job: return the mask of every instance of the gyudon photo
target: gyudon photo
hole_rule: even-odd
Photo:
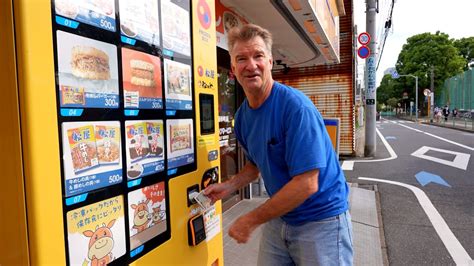
[[[62,16],[69,18],[100,28],[111,31],[115,31],[115,5],[114,0],[55,0],[54,2],[56,14]]]
[[[97,121],[93,122],[70,122],[62,124],[63,138],[63,163],[65,182],[66,196],[82,193],[114,184],[121,182],[122,178],[121,148],[120,144],[121,138],[120,123],[117,121]]]
[[[193,128],[192,119],[171,119],[167,121],[167,136],[168,140],[167,144],[168,152],[168,167],[171,168],[189,164],[194,162],[194,145]]]
[[[165,77],[165,92],[167,109],[192,110],[191,80],[191,66],[182,63],[164,59]]]
[[[227,11],[223,13],[223,19],[224,33],[227,34],[232,28],[237,27],[241,27],[241,23],[242,24],[237,16],[230,12]]]
[[[126,121],[126,147],[127,169],[127,173],[128,179],[134,179],[164,170],[164,156],[163,152],[164,148],[163,129],[163,120],[148,120],[146,121]]]
[[[174,94],[176,97],[183,96],[191,96],[190,71],[190,66],[185,64],[165,59],[165,65],[166,69],[165,73],[166,83],[166,90],[169,96]]]

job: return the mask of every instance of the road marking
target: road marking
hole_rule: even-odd
[[[413,192],[418,200],[421,206],[427,215],[433,226],[438,235],[441,239],[446,248],[456,264],[459,265],[474,265],[474,261],[472,259],[452,232],[447,224],[443,218],[439,213],[425,193],[420,189],[414,186],[399,182],[387,180],[365,177],[359,177],[358,179],[377,182],[381,182],[401,186],[407,188]]]
[[[427,184],[434,183],[448,187],[452,188],[451,187],[441,176],[431,173],[424,171],[418,172],[415,176],[417,180],[422,186],[426,186]]]
[[[354,166],[354,161],[343,161],[342,166],[341,165],[342,170],[348,170],[352,171]]]
[[[430,136],[444,141],[450,143],[464,148],[469,150],[474,151],[474,148],[472,147],[467,146],[450,140],[440,137],[430,133],[426,132],[404,125],[394,122],[392,123],[397,124],[401,126],[417,132],[423,133]]]
[[[376,131],[380,138],[383,143],[388,151],[390,155],[390,157],[381,159],[369,160],[347,160],[343,161],[341,168],[344,170],[353,170],[354,164],[356,162],[363,162],[367,163],[376,162],[386,161],[395,159],[398,157],[390,145],[386,140],[385,138],[377,128]]]
[[[467,170],[468,164],[469,164],[470,154],[441,149],[425,146],[424,146],[419,149],[411,154],[412,156],[432,161],[442,164],[465,170]],[[432,150],[444,153],[452,154],[456,156],[455,157],[453,161],[446,160],[430,156],[424,154],[430,150]]]

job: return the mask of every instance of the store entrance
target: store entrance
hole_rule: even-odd
[[[230,69],[230,57],[227,51],[217,47],[218,69],[218,84],[219,106],[219,125],[220,147],[220,154],[221,176],[222,182],[224,182],[233,176],[242,168],[243,160],[234,132],[234,119],[235,113],[243,100],[243,96],[238,84],[233,74]],[[237,190],[228,197],[223,199],[223,212],[237,203],[243,198],[242,190]]]

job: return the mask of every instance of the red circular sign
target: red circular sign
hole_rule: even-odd
[[[364,45],[362,46],[358,49],[358,54],[360,58],[364,59],[370,56],[370,51],[369,47],[368,47]]]
[[[369,44],[371,39],[370,34],[367,33],[367,32],[363,32],[359,34],[358,39],[359,43],[363,45],[365,45]]]
[[[204,73],[203,68],[203,67],[199,65],[198,68],[198,74],[201,78],[203,75],[203,71]]]
[[[211,12],[210,8],[206,2],[205,0],[199,0],[197,7],[198,17],[201,25],[204,29],[208,29],[210,27],[211,23]]]

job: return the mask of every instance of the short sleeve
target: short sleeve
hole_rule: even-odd
[[[304,106],[297,109],[287,117],[285,128],[285,144],[286,148],[285,157],[289,170],[290,176],[295,176],[311,170],[323,168],[327,166],[327,159],[326,130],[322,118],[316,109]]]

